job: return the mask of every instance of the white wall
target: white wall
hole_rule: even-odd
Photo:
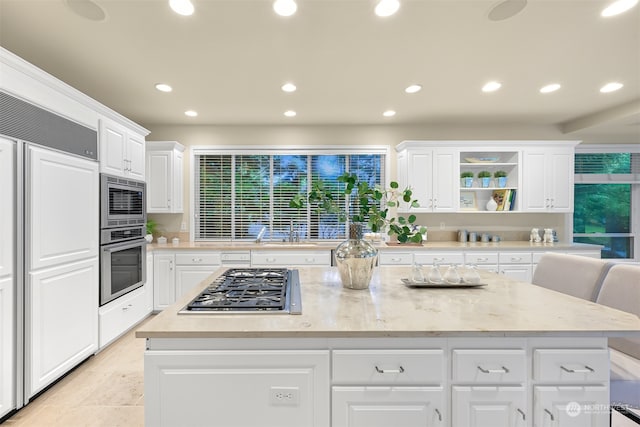
[[[569,135],[564,135],[555,126],[481,125],[452,125],[405,126],[401,125],[377,126],[356,125],[296,126],[224,126],[144,125],[152,131],[146,140],[175,140],[185,145],[184,190],[185,214],[157,214],[152,216],[159,224],[160,230],[168,234],[180,231],[181,224],[185,222],[188,230],[191,223],[190,208],[191,146],[261,146],[272,147],[311,146],[316,147],[350,145],[367,145],[388,146],[390,150],[390,179],[396,179],[396,157],[395,146],[404,140],[545,140],[575,140]],[[528,231],[533,227],[549,227],[557,229],[560,237],[565,234],[565,215],[555,214],[518,214],[500,215],[497,222],[497,216],[472,214],[419,214],[420,223],[429,227],[430,231],[440,232],[440,223],[445,222],[445,232],[462,228],[503,233],[520,232],[513,235],[528,236]]]

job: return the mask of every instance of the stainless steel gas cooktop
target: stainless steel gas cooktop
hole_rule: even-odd
[[[257,313],[261,314],[274,313],[301,314],[301,300],[299,276],[297,270],[290,270],[283,268],[233,268],[225,271],[179,312],[181,314],[200,314],[231,313],[242,314]]]

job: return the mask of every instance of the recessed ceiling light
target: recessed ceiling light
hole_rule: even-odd
[[[482,89],[483,92],[492,92],[497,90],[501,88],[501,83],[494,81],[492,81],[485,84]]]
[[[191,117],[195,117],[199,115],[198,114],[196,111],[192,110],[188,110],[183,113],[187,116]]]
[[[287,117],[294,117],[298,114],[296,112],[292,110],[287,110],[289,111],[284,112],[284,115]]]
[[[155,87],[156,89],[163,92],[170,92],[172,91],[172,87],[170,85],[162,83],[159,83],[155,85]]]
[[[273,4],[273,9],[278,15],[287,17],[293,15],[297,10],[297,3],[293,0],[275,0]]]
[[[292,83],[285,83],[281,88],[283,91],[288,92],[292,92],[296,91],[297,87]]]
[[[494,21],[500,21],[508,19],[514,16],[519,13],[525,8],[527,4],[527,0],[504,0],[492,7],[488,15],[489,20]]]
[[[383,116],[386,117],[392,117],[396,115],[396,112],[393,110],[388,110],[384,112],[383,111]]]
[[[634,7],[638,2],[638,0],[616,0],[604,9],[601,11],[601,16],[605,17],[609,17],[617,15],[625,12]]]
[[[382,17],[386,17],[390,16],[394,14],[399,10],[400,4],[399,0],[380,0],[375,8],[375,15]]]
[[[611,82],[604,85],[604,86],[600,88],[600,92],[603,93],[608,93],[616,91],[622,88],[623,86],[624,85],[618,82]]]
[[[194,7],[190,0],[169,0],[169,4],[172,10],[176,13],[184,16],[188,16],[194,14]]]
[[[557,91],[559,88],[560,90],[561,85],[556,83],[552,83],[554,84],[550,84],[546,85],[539,90],[541,94],[542,93],[549,93]]]
[[[422,86],[417,84],[413,84],[413,85],[408,86],[405,90],[406,93],[410,93],[410,94],[419,92],[422,88]]]

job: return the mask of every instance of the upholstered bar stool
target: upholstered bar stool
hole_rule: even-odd
[[[541,258],[534,272],[532,283],[536,285],[581,298],[586,300],[595,301],[597,297],[603,279],[610,265],[604,260],[575,255],[552,253],[545,253]]]
[[[618,407],[631,418],[640,424],[640,338],[620,338],[609,338],[611,365],[610,379],[611,389],[611,405]],[[596,302],[605,305],[640,316],[640,266],[625,264],[615,264],[608,271],[597,298]]]

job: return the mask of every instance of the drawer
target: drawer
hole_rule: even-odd
[[[332,379],[333,384],[349,384],[356,385],[379,384],[388,384],[392,385],[401,384],[419,384],[423,385],[440,384],[444,381],[444,357],[443,350],[435,349],[431,350],[334,350],[332,356],[333,360]]]
[[[151,284],[147,284],[99,308],[99,346],[102,348],[114,340],[147,316],[151,312],[152,308],[151,300],[148,295],[152,292]]]
[[[464,264],[464,252],[420,252],[415,254],[415,262],[419,264],[427,265],[431,265],[435,262],[439,264],[447,265],[448,264]]]
[[[379,251],[379,265],[412,265],[414,257],[412,253],[399,252],[391,251]]]
[[[455,349],[452,353],[452,379],[457,382],[474,383],[518,383],[526,381],[526,357],[524,349]]]
[[[584,382],[609,382],[609,356],[608,349],[536,349],[533,353],[533,376],[534,380],[542,381],[567,383]]]
[[[200,253],[196,252],[190,253],[184,253],[180,252],[175,254],[175,259],[176,265],[219,265],[221,262],[220,253]]]
[[[536,264],[539,262],[543,255],[547,253],[548,252],[533,252],[532,255],[532,261],[535,265]]]
[[[532,252],[499,252],[499,264],[530,264],[532,261]]]
[[[319,251],[309,251],[305,250],[297,251],[287,251],[275,250],[273,251],[252,251],[251,262],[253,266],[263,265],[270,266],[302,266],[307,265],[330,266],[331,262],[331,250]]]
[[[481,252],[477,251],[473,252],[465,252],[465,264],[475,264],[479,265],[488,264],[498,264],[499,260],[498,252]]]

